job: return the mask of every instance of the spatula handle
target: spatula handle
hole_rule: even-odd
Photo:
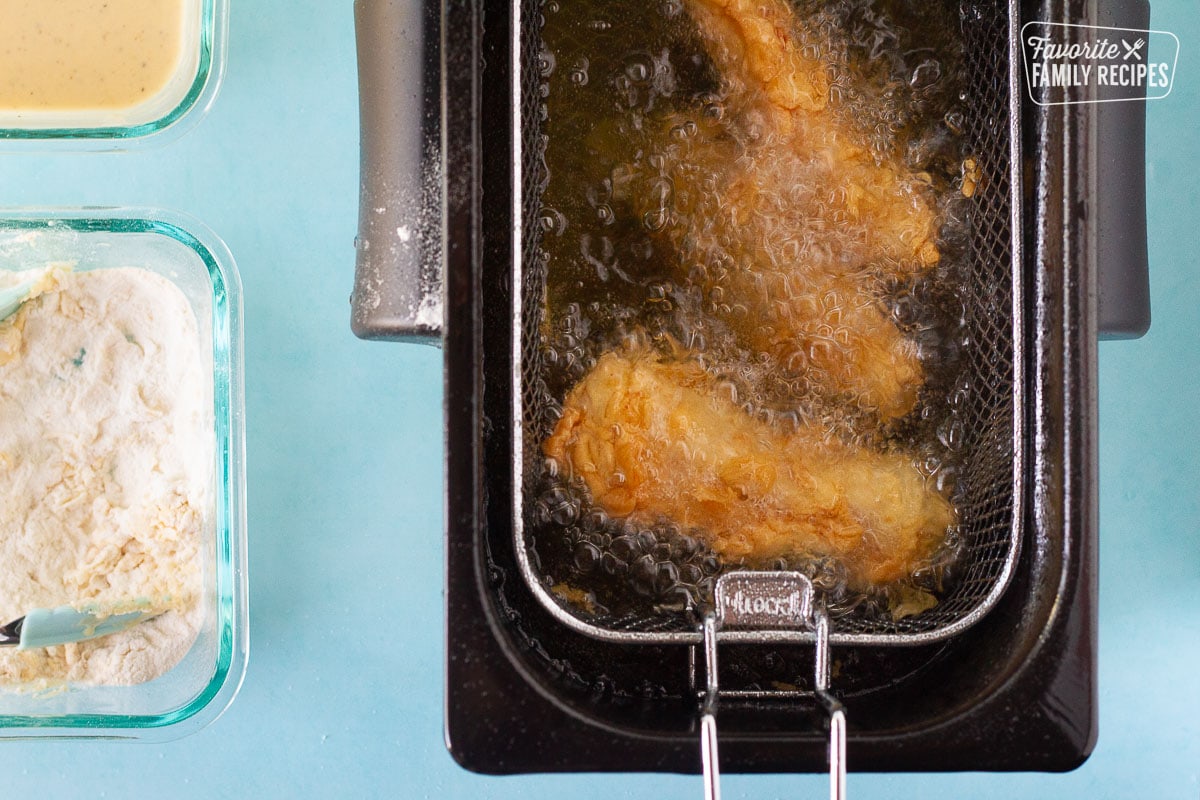
[[[102,615],[94,611],[80,610],[70,606],[63,606],[53,609],[36,609],[0,628],[0,645],[14,645],[21,650],[47,647],[98,638],[120,632],[155,616],[160,612],[149,610],[141,610],[120,614]]]

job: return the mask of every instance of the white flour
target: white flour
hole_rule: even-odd
[[[88,684],[131,684],[149,680],[172,668],[192,645],[202,620],[202,540],[208,517],[212,460],[208,373],[202,364],[196,321],[186,298],[169,280],[143,269],[125,268],[82,273],[57,272],[49,291],[26,302],[16,314],[0,324],[0,625],[38,607],[97,604],[103,610],[147,602],[166,613],[124,632],[87,642],[28,651],[0,647],[0,684],[50,685],[63,681]]]

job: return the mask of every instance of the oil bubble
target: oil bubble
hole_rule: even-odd
[[[581,572],[586,574],[596,569],[600,562],[602,555],[598,547],[589,542],[580,542],[576,547],[574,551],[574,566]]]

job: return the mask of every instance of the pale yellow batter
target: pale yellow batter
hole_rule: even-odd
[[[154,97],[166,88],[181,66],[189,10],[195,6],[192,0],[0,0],[0,109],[10,111],[62,111],[130,108]]]

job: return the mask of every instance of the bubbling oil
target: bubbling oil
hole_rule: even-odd
[[[970,345],[962,292],[971,209],[962,192],[963,161],[972,155],[963,131],[962,60],[953,7],[864,0],[798,3],[798,47],[828,66],[830,111],[839,127],[880,164],[896,163],[915,178],[904,188],[932,203],[938,222],[938,265],[918,274],[870,254],[868,225],[846,217],[846,198],[828,186],[823,166],[795,156],[737,92],[736,78],[720,74],[680,0],[547,2],[539,67],[543,80],[546,183],[541,199],[539,264],[546,274],[536,413],[528,422],[533,439],[542,441],[561,415],[563,399],[608,350],[645,346],[696,360],[713,376],[716,387],[746,413],[782,430],[807,428],[861,447],[902,448],[937,489],[953,496],[965,441],[962,409],[973,388],[961,365]],[[687,613],[709,602],[715,577],[742,564],[725,562],[704,545],[703,535],[664,519],[649,525],[609,515],[552,459],[534,459],[527,469],[527,530],[534,564],[547,583],[585,590],[587,613],[607,618]],[[860,333],[840,323],[846,303],[865,301],[837,287],[874,286],[865,302],[901,332],[925,373],[917,408],[890,422],[845,393],[831,396],[821,376],[804,367],[820,355],[800,350],[767,352],[746,343],[745,328],[762,323],[762,305],[816,296],[830,322],[820,337],[826,347],[844,346]],[[833,615],[894,615],[917,591],[940,595],[955,582],[962,535],[952,526],[942,547],[904,583],[867,592],[850,590],[845,567],[832,558],[779,560],[755,567],[798,569],[812,577]],[[756,184],[755,216],[731,226],[737,203],[723,204],[731,163],[744,174],[770,176]],[[738,244],[748,226],[753,252]]]

